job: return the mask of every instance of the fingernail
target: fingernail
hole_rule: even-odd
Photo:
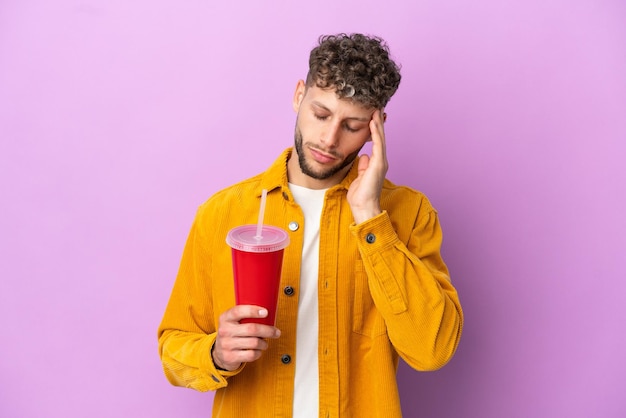
[[[278,329],[276,329],[276,333],[275,334],[276,338],[280,337],[281,333],[282,332]]]
[[[268,311],[265,309],[260,309],[258,313],[260,317],[266,317],[268,315]]]

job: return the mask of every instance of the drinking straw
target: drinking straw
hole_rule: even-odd
[[[263,188],[262,192],[260,208],[258,219],[256,235],[254,238],[258,240],[262,239],[262,231],[264,215],[266,203],[267,190]]]

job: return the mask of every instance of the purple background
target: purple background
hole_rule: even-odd
[[[626,248],[626,168],[626,6],[622,0],[343,1],[291,2],[136,1],[4,0],[0,3],[0,256],[0,417],[208,417],[213,396],[170,386],[163,375],[157,353],[156,331],[173,283],[185,239],[197,206],[216,190],[265,169],[292,142],[294,118],[290,100],[297,80],[305,76],[308,53],[320,33],[363,31],[385,37],[403,68],[403,84],[389,105],[387,129],[391,180],[425,191],[439,210],[445,235],[443,250],[466,313],[466,328],[456,357],[441,372],[417,373],[402,364],[399,374],[404,412],[406,417],[626,417],[625,275],[619,262]]]

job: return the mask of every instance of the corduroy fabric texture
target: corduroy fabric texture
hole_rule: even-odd
[[[416,371],[436,370],[447,363],[457,348],[462,331],[463,315],[459,299],[440,254],[442,234],[437,214],[426,197],[417,191],[385,181],[381,198],[382,214],[358,225],[354,224],[346,197],[347,189],[357,174],[355,164],[344,180],[327,191],[321,221],[319,279],[319,327],[320,417],[402,417],[395,375],[400,355]],[[303,215],[288,189],[286,167],[291,149],[284,152],[267,171],[217,193],[199,208],[185,246],[178,275],[158,333],[159,351],[166,377],[172,384],[202,391],[216,390],[212,417],[230,418],[251,417],[292,417],[294,363],[308,360],[295,358],[296,325],[303,227],[289,232],[291,241],[284,258],[281,287],[291,286],[296,291],[291,295],[280,293],[276,324],[282,333],[279,339],[269,341],[269,347],[260,359],[232,372],[218,371],[212,361],[210,351],[216,336],[219,314],[235,305],[230,247],[225,243],[226,233],[235,226],[256,223],[262,189],[268,189],[265,222],[288,230],[288,224],[294,221],[303,226]],[[291,355],[291,362],[284,363],[284,355]]]

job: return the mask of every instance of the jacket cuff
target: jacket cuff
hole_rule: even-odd
[[[370,219],[359,224],[352,223],[349,228],[351,233],[357,240],[357,244],[360,251],[364,254],[370,254],[377,253],[396,244],[399,239],[389,217],[387,211],[383,211],[382,213]]]
[[[211,348],[202,365],[203,369],[207,371],[208,376],[212,381],[212,386],[216,389],[227,386],[227,378],[228,378],[237,374],[245,367],[245,363],[242,363],[236,370],[230,371],[219,369],[213,359],[212,352],[215,342],[217,334],[214,333],[210,335],[210,340],[208,344]]]

